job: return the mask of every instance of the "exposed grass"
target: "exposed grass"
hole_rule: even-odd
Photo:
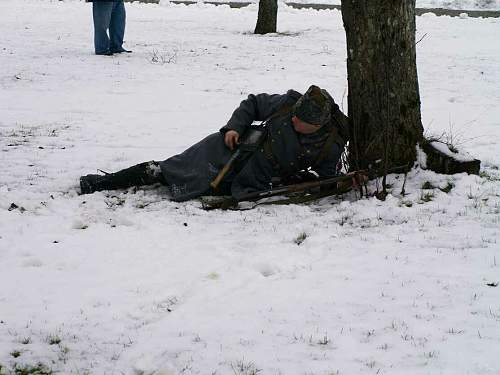
[[[157,64],[162,65],[167,64],[176,63],[178,54],[178,50],[176,49],[170,52],[161,52],[155,49],[154,49],[149,53],[149,57],[148,60],[153,64]]]
[[[425,202],[426,203],[432,201],[434,198],[434,193],[432,192],[426,192],[422,191],[421,193],[420,200],[421,202]]]
[[[231,364],[231,367],[235,375],[256,375],[262,371],[262,370],[257,368],[255,364],[252,362],[245,362],[244,358],[242,360],[235,361],[237,362]]]
[[[61,340],[59,336],[57,335],[50,335],[47,337],[47,341],[49,345],[56,345],[61,343]]]
[[[485,171],[480,171],[479,176],[484,179],[491,182],[496,181],[500,181],[500,177],[492,174]]]
[[[400,202],[400,206],[403,206],[408,207],[408,208],[413,206],[413,202],[409,200],[401,200]]]
[[[440,186],[439,189],[440,190],[445,193],[449,193],[455,186],[454,184],[449,181],[448,181],[445,187],[441,188]]]
[[[308,236],[307,233],[303,232],[302,232],[294,239],[294,243],[298,244],[296,245],[301,245],[305,240]]]
[[[328,345],[330,342],[330,338],[329,340],[328,336],[326,332],[324,335],[318,342],[319,345]]]
[[[439,135],[432,135],[428,134],[424,137],[430,142],[439,142],[445,144],[452,153],[458,153],[461,146],[470,141],[470,139],[467,139],[464,134],[465,130],[458,130],[450,120],[448,131],[444,131]]]
[[[19,375],[52,375],[53,371],[48,367],[42,363],[37,363],[39,364],[33,365],[28,364],[22,365],[16,364],[14,367],[14,374]]]
[[[427,181],[422,184],[421,189],[427,189],[425,190],[434,189],[436,188],[431,182]]]

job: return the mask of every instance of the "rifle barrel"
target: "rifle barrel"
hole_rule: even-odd
[[[284,194],[303,191],[323,186],[333,185],[335,183],[343,181],[351,180],[355,174],[364,174],[371,178],[379,177],[381,171],[365,170],[359,170],[357,171],[353,171],[354,175],[350,174],[323,179],[312,181],[299,183],[268,190],[249,193],[236,198],[237,202],[252,200]],[[408,169],[406,165],[387,169],[387,173],[393,173],[404,172]]]
[[[335,183],[352,179],[357,174],[364,174],[371,178],[379,177],[381,173],[380,169],[376,171],[370,170],[358,170],[346,175],[333,177],[320,180],[305,182],[300,183],[263,191],[259,191],[245,194],[235,198],[232,197],[219,202],[211,206],[210,209],[223,208],[227,208],[230,206],[235,205],[239,202],[257,200],[264,198],[281,195],[289,193],[305,191],[318,187],[332,185]],[[387,169],[387,173],[398,173],[407,172],[409,168],[406,165],[391,168]]]

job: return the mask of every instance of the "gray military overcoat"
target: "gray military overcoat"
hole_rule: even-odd
[[[309,135],[300,134],[293,130],[291,108],[302,94],[290,89],[285,95],[260,94],[248,96],[233,113],[227,124],[218,132],[208,136],[182,153],[160,162],[161,171],[175,201],[184,201],[197,197],[216,193],[233,196],[237,198],[247,193],[269,189],[272,177],[282,177],[310,167],[322,177],[336,176],[338,163],[344,144],[334,143],[315,166],[318,156],[322,151],[331,130],[331,126],[324,126],[314,133]],[[210,184],[230,158],[232,153],[224,143],[224,134],[229,130],[235,130],[241,135],[249,128],[254,121],[267,121],[266,138],[262,146],[247,156],[245,163],[236,166],[225,178],[217,192],[211,191]]]

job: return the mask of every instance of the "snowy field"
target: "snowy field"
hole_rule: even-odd
[[[500,0],[416,0],[416,4],[417,8],[441,8],[446,9],[469,10],[500,10]],[[318,4],[325,4],[340,5],[342,0],[285,0],[284,3],[295,3]],[[229,0],[232,2],[243,2],[258,3],[258,0]],[[210,2],[228,2],[228,0],[210,0]],[[170,0],[159,0],[160,3],[165,3]],[[144,0],[148,2],[152,0]]]
[[[105,57],[92,55],[91,5],[80,2],[1,0],[0,7],[0,373],[119,374],[287,374],[461,374],[500,375],[500,157],[500,19],[444,18],[427,14],[417,19],[418,59],[423,121],[427,133],[441,134],[482,161],[481,176],[443,176],[416,168],[408,177],[405,196],[401,195],[402,178],[391,175],[392,193],[385,202],[349,194],[342,201],[332,197],[310,205],[261,206],[245,211],[203,211],[199,202],[174,203],[168,200],[164,188],[78,195],[78,176],[101,169],[110,172],[142,161],[163,159],[180,151],[223,125],[241,99],[249,93],[268,92],[284,93],[289,87],[304,91],[312,82],[328,89],[346,111],[345,36],[339,11],[295,10],[280,6],[278,35],[254,36],[257,6],[240,9],[204,5],[186,6],[128,4],[127,44],[134,54]]]
[[[422,8],[437,8],[454,9],[471,10],[475,9],[500,10],[500,0],[416,0],[416,6]]]

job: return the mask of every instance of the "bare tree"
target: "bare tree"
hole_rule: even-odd
[[[415,0],[342,0],[342,14],[347,40],[348,101],[351,137],[349,152],[349,162],[352,168],[366,168],[376,161],[381,161],[386,169],[397,165],[412,164],[416,158],[416,145],[423,139],[423,129],[421,121],[420,101],[416,62],[415,19]]]
[[[277,13],[278,7],[277,0],[259,0],[259,4],[258,17],[254,33],[257,34],[275,33],[277,29]]]

